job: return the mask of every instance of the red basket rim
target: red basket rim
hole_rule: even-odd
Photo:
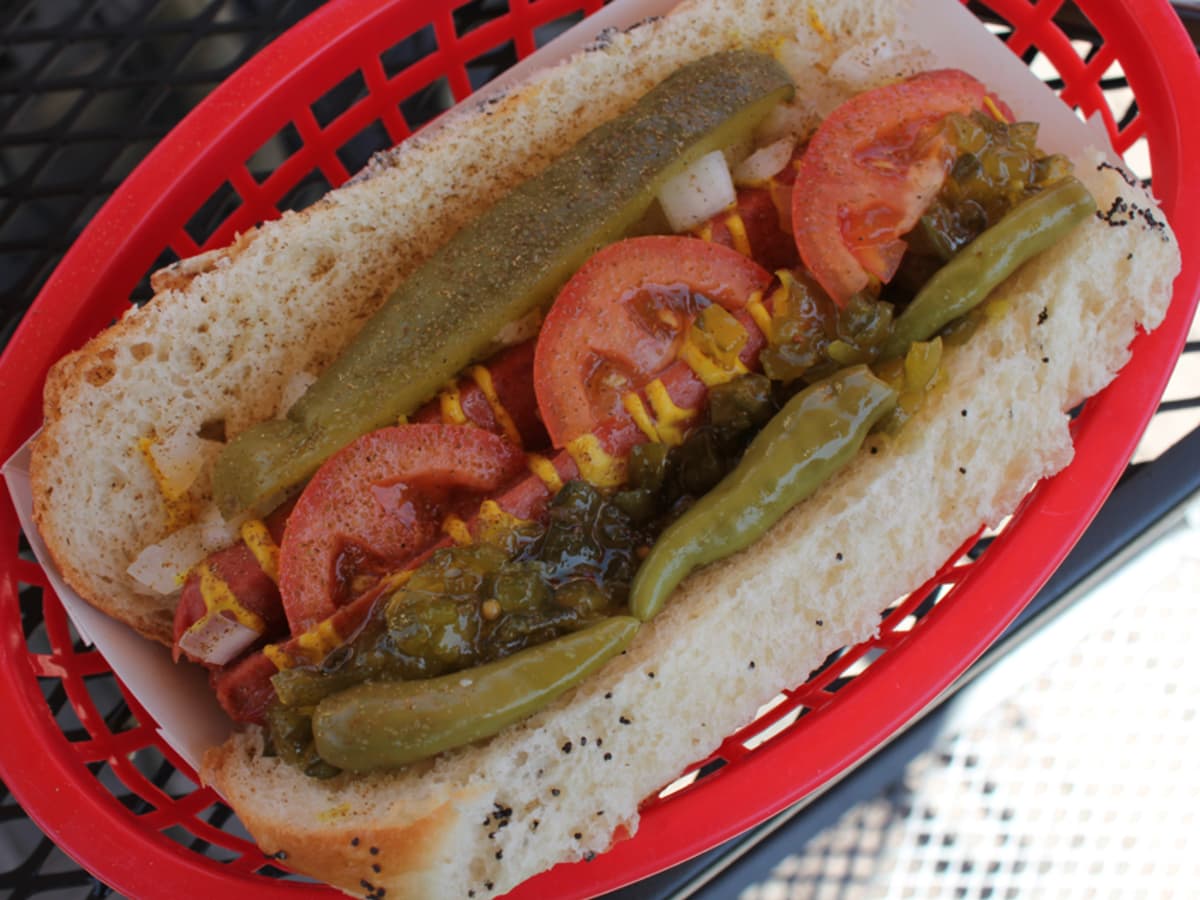
[[[656,804],[647,810],[637,838],[619,844],[587,867],[561,866],[520,887],[513,897],[575,894],[618,886],[696,854],[794,803],[857,762],[917,715],[1008,626],[1069,550],[1105,499],[1155,408],[1145,398],[1160,396],[1170,371],[1161,361],[1179,355],[1200,285],[1200,213],[1189,208],[1186,148],[1200,146],[1200,124],[1176,89],[1200,83],[1200,67],[1185,31],[1166,3],[1138,4],[1137,12],[1100,0],[1080,0],[1080,5],[1107,42],[1114,43],[1134,93],[1160,101],[1162,113],[1146,124],[1159,197],[1176,233],[1185,259],[1167,320],[1159,330],[1136,339],[1133,358],[1116,382],[1091,401],[1075,438],[1082,449],[1108,444],[1110,452],[1093,456],[1086,475],[1073,466],[1038,488],[1021,515],[1070,519],[1048,546],[1045,533],[1011,528],[1001,536],[1003,555],[989,551],[968,578],[988,578],[992,606],[939,605],[921,628],[930,639],[902,644],[880,658],[870,692],[856,684],[839,693],[839,703],[821,710],[829,740],[818,749],[779,739],[760,748],[761,765],[729,772],[705,787],[708,808],[742,810],[716,823],[685,803]],[[360,34],[395,27],[398,4],[377,0],[336,0],[290,30],[221,85],[154,150],[98,213],[48,281],[0,360],[0,390],[18,406],[0,429],[0,451],[6,459],[38,424],[41,386],[49,362],[70,350],[70,334],[95,332],[108,323],[107,306],[79,303],[65,319],[57,297],[89,297],[97,272],[126,267],[148,269],[155,260],[139,238],[164,227],[183,195],[162,191],[162,171],[193,185],[219,185],[230,157],[196,150],[226,143],[263,111],[247,97],[283,111],[312,95],[293,78],[294,59],[311,59],[316,66]],[[4,667],[16,669],[18,677],[0,679],[0,698],[36,739],[0,745],[0,767],[5,773],[38,772],[38,779],[5,779],[14,794],[43,829],[81,863],[135,897],[162,892],[165,878],[193,890],[240,880],[257,894],[275,890],[260,877],[230,873],[137,823],[109,793],[92,780],[47,710],[23,637],[15,588],[19,580],[39,582],[31,567],[0,581],[0,626],[5,640]],[[1021,0],[995,0],[1012,20],[1035,15],[1049,19],[1062,4],[1051,0],[1034,7]],[[18,542],[15,515],[7,498],[0,502],[0,538],[12,547]],[[324,887],[286,883],[277,887],[281,896],[329,892]],[[1105,432],[1103,420],[1114,418],[1137,426],[1117,439]],[[196,205],[212,193],[196,186],[189,195]],[[1017,571],[1000,560],[1037,560]],[[763,768],[778,770],[782,779],[762,780]],[[1156,49],[1156,53],[1120,52],[1121,47]],[[111,826],[97,829],[93,815]],[[76,788],[64,799],[62,785]]]

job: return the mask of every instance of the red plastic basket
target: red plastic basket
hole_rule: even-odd
[[[1167,320],[1155,333],[1137,338],[1133,359],[1112,386],[1088,402],[1075,423],[1076,459],[1065,472],[1037,487],[1001,534],[981,554],[956,555],[935,578],[885,615],[877,639],[853,647],[691,771],[668,796],[646,803],[640,832],[589,864],[563,865],[520,888],[513,896],[581,896],[615,888],[703,851],[809,795],[871,752],[938,696],[1007,626],[1061,561],[1113,486],[1155,408],[1192,318],[1200,275],[1200,212],[1186,200],[1197,184],[1186,179],[1185,154],[1200,148],[1200,120],[1190,115],[1187,94],[1200,84],[1200,69],[1191,42],[1166,3],[1079,1],[1099,37],[1082,55],[1055,22],[1063,0],[989,0],[1011,50],[1029,60],[1039,51],[1063,79],[1062,98],[1086,115],[1099,111],[1119,153],[1144,140],[1149,149],[1156,192],[1183,248],[1184,266]],[[600,0],[513,0],[504,16],[465,34],[457,34],[451,5],[408,0],[338,0],[287,33],[213,93],[154,151],[100,211],[42,291],[0,362],[0,391],[8,408],[0,429],[0,458],[8,458],[39,424],[42,383],[49,364],[124,313],[132,289],[165,254],[183,257],[226,243],[238,232],[275,215],[290,190],[315,170],[333,186],[349,177],[337,150],[379,122],[393,142],[410,134],[399,103],[441,78],[458,99],[470,92],[467,63],[511,40],[522,58],[535,48],[535,30],[577,12],[595,13]],[[89,681],[110,671],[100,655],[74,641],[62,608],[39,567],[22,552],[16,513],[5,493],[0,501],[0,708],[5,709],[9,738],[0,743],[0,769],[19,802],[60,846],[109,885],[129,896],[331,896],[329,888],[279,879],[271,863],[238,830],[214,793],[195,784],[158,788],[147,772],[164,760],[189,771],[157,734],[154,722],[125,691],[136,724],[113,732],[89,692]],[[246,162],[282,129],[294,129],[303,146],[264,179],[254,177]],[[430,27],[439,49],[419,63],[390,74],[381,59],[391,47]],[[363,94],[330,122],[319,123],[311,105],[355,73],[362,79]],[[1109,108],[1099,83],[1119,63],[1136,98],[1136,109],[1121,116]],[[45,629],[26,632],[17,592],[32,586],[41,590]],[[210,234],[193,235],[191,221],[216,196],[234,206]],[[46,698],[63,691],[79,724],[67,729]]]

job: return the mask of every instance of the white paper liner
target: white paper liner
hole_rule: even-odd
[[[30,451],[28,442],[4,465],[2,471],[32,549],[82,638],[98,648],[110,666],[159,724],[159,734],[196,770],[205,750],[224,741],[232,727],[208,687],[206,674],[197,666],[172,663],[170,652],[89,606],[66,585],[33,526],[29,471]],[[1113,164],[1120,164],[1098,115],[1085,124],[1038,78],[956,0],[911,0],[910,30],[905,39],[929,50],[940,66],[963,69],[981,80],[1008,103],[1020,119],[1039,122],[1039,144],[1044,150],[1078,156],[1086,147],[1104,148]],[[464,101],[467,105],[506,89],[535,70],[559,62],[594,41],[607,28],[625,29],[649,17],[664,14],[676,5],[678,0],[618,0],[572,28]]]

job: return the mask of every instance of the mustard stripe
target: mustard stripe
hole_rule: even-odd
[[[277,670],[284,670],[293,667],[295,664],[288,654],[286,654],[280,646],[276,644],[268,644],[263,649],[264,655],[270,660]]]
[[[729,231],[733,242],[733,248],[741,254],[747,257],[751,257],[751,249],[744,221],[736,208],[725,217],[725,224]]]
[[[708,388],[726,383],[735,377],[748,371],[740,359],[735,359],[733,367],[726,369],[708,356],[690,340],[686,340],[679,348],[678,356]],[[660,431],[665,435],[665,429],[660,422]],[[655,398],[651,398],[652,405]]]
[[[509,440],[517,446],[522,446],[521,436],[513,420],[496,393],[493,380],[490,371],[484,366],[478,365],[471,368],[469,373],[484,395],[491,409],[496,420]]]
[[[169,529],[174,531],[192,521],[193,505],[187,495],[187,490],[179,491],[169,489],[166,477],[160,468],[151,450],[155,443],[152,437],[142,437],[136,443],[149,469],[163,499],[166,510]]]
[[[461,405],[461,398],[457,383],[453,383],[439,394],[439,401],[442,420],[444,424],[462,425],[467,424],[468,420]]]
[[[808,22],[810,26],[826,43],[833,43],[833,37],[826,28],[815,8],[810,4],[807,12]]]
[[[761,291],[756,291],[747,302],[746,309],[752,319],[760,330],[769,341],[772,334],[772,325],[770,313],[763,303]]]
[[[529,520],[524,520],[506,511],[494,499],[487,499],[481,503],[478,515],[478,534],[481,541],[493,543],[500,543],[510,533],[521,526],[529,524]]]
[[[995,119],[1002,123],[1008,124],[1008,119],[998,107],[992,97],[985,95],[983,99],[983,104]]]
[[[557,494],[563,485],[562,481],[553,463],[543,456],[529,452],[526,456],[526,463],[529,470],[540,479],[553,494]]]
[[[656,379],[646,386],[645,392],[655,413],[660,440],[669,445],[677,445],[682,443],[684,436],[684,428],[694,415],[693,411],[683,409],[675,404],[665,386],[660,379]]]
[[[456,544],[465,545],[472,543],[472,537],[469,529],[465,521],[456,515],[449,515],[443,521],[441,530],[455,541]]]
[[[635,392],[629,392],[622,397],[622,404],[639,428],[650,442],[659,442],[660,438],[654,423],[639,395]]]
[[[415,570],[413,569],[406,569],[387,575],[380,583],[383,592],[388,592],[393,591],[405,585],[411,578]]]
[[[218,615],[225,611],[229,611],[237,622],[261,635],[267,629],[263,619],[245,607],[232,591],[228,584],[206,562],[197,567],[200,579],[199,587],[206,609],[206,615],[191,626],[190,630],[197,629],[201,622],[210,616]]]
[[[265,523],[259,519],[250,519],[243,523],[240,529],[240,536],[252,553],[263,571],[274,583],[278,584],[279,578],[278,570],[279,566],[279,548],[272,537]]]
[[[591,484],[602,488],[617,487],[624,483],[626,474],[626,460],[608,454],[594,434],[586,433],[569,442],[565,448],[576,464],[582,477]]]
[[[342,643],[343,639],[338,633],[331,621],[326,620],[298,636],[297,643],[308,659],[314,663],[319,662],[330,652]]]

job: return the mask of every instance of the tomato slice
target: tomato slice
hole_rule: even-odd
[[[752,294],[767,289],[772,276],[755,262],[727,247],[687,236],[651,236],[627,239],[604,248],[589,259],[562,289],[543,325],[535,352],[534,384],[542,419],[555,447],[562,447],[620,412],[623,395],[650,381],[674,361],[690,324],[703,307],[714,302],[731,311],[742,309]]]
[[[792,196],[792,216],[795,239],[803,262],[838,305],[844,306],[852,295],[868,286],[872,277],[886,283],[894,275],[905,247],[900,237],[912,229],[937,194],[951,164],[950,149],[937,126],[946,115],[982,109],[987,91],[980,82],[960,70],[936,70],[860,94],[835,109],[818,129],[805,151]]]
[[[387,572],[432,542],[439,534],[444,510],[465,498],[493,492],[524,471],[524,456],[520,449],[493,432],[467,425],[414,424],[381,429],[363,436],[330,458],[318,471],[299,498],[288,522],[280,552],[280,591],[292,634],[299,634],[331,615],[356,592],[351,587],[358,574]]]

